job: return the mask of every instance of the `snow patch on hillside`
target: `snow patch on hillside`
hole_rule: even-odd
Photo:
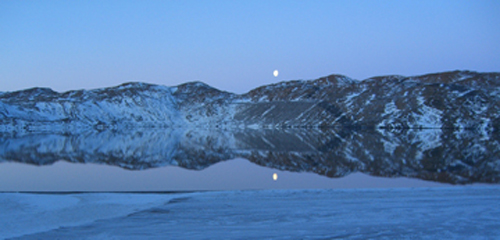
[[[443,113],[442,111],[435,108],[430,107],[425,104],[425,99],[421,96],[417,97],[418,102],[420,107],[420,114],[416,113],[417,114],[414,114],[415,123],[415,127],[422,128],[441,128],[442,126],[441,118]]]

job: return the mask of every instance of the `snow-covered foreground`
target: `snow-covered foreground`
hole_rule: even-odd
[[[334,238],[351,239],[364,239],[368,238],[387,239],[490,239],[500,238],[500,186],[483,187],[415,188],[395,189],[304,190],[272,190],[205,192],[170,194],[92,193],[74,194],[42,194],[0,193],[0,234],[3,238],[26,239],[219,239],[261,239],[265,238],[280,239],[330,239]]]

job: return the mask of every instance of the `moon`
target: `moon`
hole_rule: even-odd
[[[279,73],[278,70],[274,70],[273,73],[274,77],[277,77]]]
[[[273,179],[275,182],[278,178],[278,177],[277,173],[274,173],[273,175]]]

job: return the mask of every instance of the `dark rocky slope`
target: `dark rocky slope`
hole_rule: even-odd
[[[478,129],[486,134],[500,127],[499,109],[500,73],[480,73],[464,71],[456,71],[412,77],[394,76],[376,77],[361,81],[352,80],[344,76],[334,75],[310,81],[290,81],[261,87],[242,95],[238,95],[218,90],[199,82],[185,84],[175,87],[167,87],[138,83],[129,83],[116,87],[93,90],[83,90],[58,93],[49,89],[37,88],[0,94],[0,131],[6,132],[39,131],[71,131],[84,128],[122,128],[127,126],[142,127],[205,127],[242,128],[323,127],[342,126],[372,128],[418,129],[427,128]]]

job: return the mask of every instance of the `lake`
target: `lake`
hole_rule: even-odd
[[[500,236],[499,204],[500,198],[499,174],[500,170],[498,135],[466,130],[424,129],[289,128],[271,129],[234,128],[230,129],[135,128],[115,130],[102,129],[75,133],[28,132],[3,134],[0,138],[0,222],[0,236],[9,239],[186,239],[225,238],[322,239],[341,238],[346,239],[375,238],[379,239],[494,238]]]

